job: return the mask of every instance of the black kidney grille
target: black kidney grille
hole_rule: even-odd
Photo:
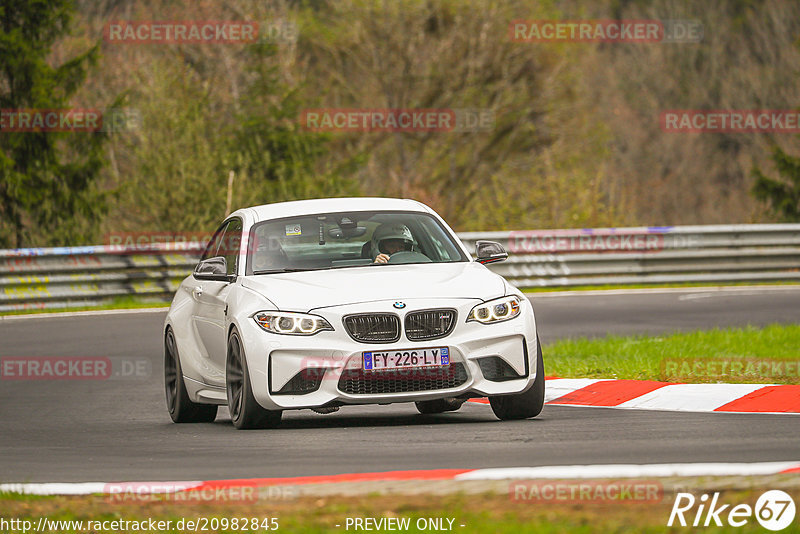
[[[376,371],[365,371],[361,369],[351,369],[343,371],[338,383],[338,388],[345,393],[359,395],[375,395],[391,393],[400,393],[439,390],[458,387],[466,382],[468,377],[463,363],[456,362],[446,367],[440,368],[421,368],[399,369]]]
[[[406,337],[410,340],[428,340],[440,338],[447,336],[452,330],[456,321],[456,311],[447,309],[441,309],[439,310],[429,310],[413,312],[406,315],[405,320],[405,327]]]
[[[349,335],[355,340],[361,342],[390,342],[398,340],[400,336],[400,322],[397,316],[393,314],[363,314],[348,316],[344,318],[345,327]]]

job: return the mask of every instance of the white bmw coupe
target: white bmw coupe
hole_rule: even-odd
[[[219,405],[227,405],[235,428],[269,428],[279,424],[284,410],[310,409],[326,414],[346,405],[414,402],[421,413],[430,414],[456,410],[469,398],[488,397],[495,415],[501,419],[523,419],[539,415],[544,402],[544,368],[532,305],[519,290],[483,265],[508,258],[500,243],[478,241],[475,261],[448,225],[430,208],[416,201],[384,198],[343,198],[288,202],[241,209],[231,214],[216,230],[193,273],[184,280],[175,295],[164,324],[166,400],[173,422],[213,422]]]

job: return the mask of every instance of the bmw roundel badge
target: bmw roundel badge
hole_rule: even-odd
[[[398,301],[393,304],[394,309],[395,308],[398,309],[402,309],[406,307],[406,304],[403,302]]]

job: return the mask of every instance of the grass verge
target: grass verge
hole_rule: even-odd
[[[564,378],[607,378],[674,381],[695,383],[722,382],[751,383],[800,384],[800,325],[771,325],[761,328],[754,327],[719,329],[655,336],[610,336],[598,339],[575,339],[561,340],[543,347],[547,374]]]
[[[452,519],[452,531],[459,533],[555,533],[564,532],[593,533],[664,532],[675,499],[674,495],[667,495],[659,502],[590,501],[564,502],[513,499],[510,494],[489,493],[480,495],[451,494],[442,496],[426,495],[371,495],[355,497],[305,497],[288,501],[227,504],[204,503],[200,504],[164,503],[115,504],[100,496],[83,497],[11,498],[0,496],[0,512],[5,519],[12,518],[31,521],[36,525],[40,517],[58,521],[162,520],[171,522],[171,527],[161,532],[183,532],[177,526],[179,521],[205,519],[209,528],[214,517],[220,522],[216,528],[198,529],[206,532],[244,532],[231,528],[222,528],[222,519],[245,518],[277,518],[278,531],[294,533],[318,533],[355,531],[353,527],[345,529],[347,518],[410,518],[408,532],[418,532],[416,525],[419,518],[442,518],[445,526]],[[721,492],[719,502],[754,506],[763,490],[730,490]],[[743,527],[703,528],[714,532],[765,532],[755,518],[751,517]],[[84,530],[62,525],[58,532],[86,532],[84,523]],[[786,489],[795,502],[800,502],[800,490]],[[783,532],[799,532],[797,520]],[[117,528],[116,532],[148,532],[152,531]],[[691,527],[676,527],[676,531],[692,531]],[[695,517],[693,508],[689,521]]]
[[[731,287],[781,286],[795,286],[800,285],[796,279],[792,281],[743,282],[714,283],[712,286],[707,282],[660,283],[642,284],[616,284],[594,285],[561,286],[549,287],[534,287],[522,289],[526,293],[540,293],[574,291],[609,290],[640,289],[685,288],[689,289],[693,288],[712,289]]]
[[[75,306],[56,308],[33,308],[29,309],[0,312],[0,316],[37,314],[42,313],[50,313],[107,310],[151,308],[162,307],[167,308],[171,302],[160,299],[133,296],[114,297],[114,298],[101,304],[93,304],[81,305],[77,303]]]

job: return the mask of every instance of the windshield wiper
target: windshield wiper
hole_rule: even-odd
[[[253,273],[255,275],[268,274],[283,273],[304,272],[308,271],[325,270],[332,268],[330,267],[319,267],[317,268],[290,268],[276,269],[254,270]]]
[[[362,264],[339,265],[333,266],[330,268],[333,269],[351,268],[358,267],[368,267],[370,266],[381,265],[373,262],[372,263]]]

